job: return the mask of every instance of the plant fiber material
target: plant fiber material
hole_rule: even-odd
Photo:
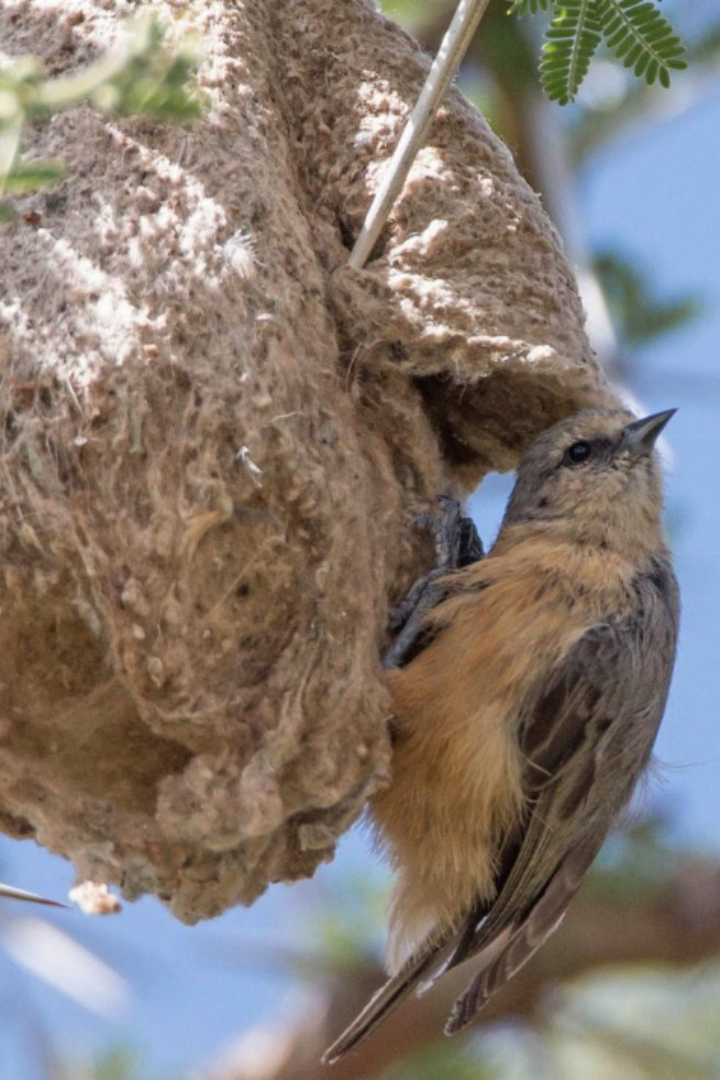
[[[509,469],[534,433],[576,408],[609,395],[583,334],[581,304],[555,232],[503,147],[456,91],[451,92],[372,262],[359,274],[343,268],[376,182],[428,67],[416,44],[363,0],[168,3],[153,5],[175,32],[196,29],[207,45],[200,81],[212,100],[208,118],[182,129],[75,109],[28,133],[26,153],[67,160],[70,175],[60,188],[23,200],[17,221],[0,234],[0,606],[0,826],[73,859],[79,879],[118,884],[128,899],[152,891],[188,923],[255,899],[271,881],[304,877],[327,858],[373,788],[388,779],[387,703],[379,660],[388,610],[431,558],[428,543],[409,522],[441,492],[466,491],[490,469]],[[74,70],[108,46],[131,5],[117,0],[8,1],[0,14],[0,49],[7,56],[39,52],[51,74]]]

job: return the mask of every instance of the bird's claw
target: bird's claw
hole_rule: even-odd
[[[435,535],[436,563],[434,568],[415,582],[404,599],[390,614],[388,626],[391,631],[399,631],[398,636],[384,657],[384,666],[389,667],[401,666],[417,642],[425,615],[448,595],[446,587],[437,583],[441,578],[483,557],[483,547],[472,520],[464,516],[459,503],[448,496],[440,496],[438,500],[444,512],[439,516],[424,511],[413,519],[413,524],[432,529]]]

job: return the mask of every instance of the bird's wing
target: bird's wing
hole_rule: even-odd
[[[641,596],[634,616],[590,628],[540,689],[521,731],[521,747],[528,763],[527,786],[533,797],[522,837],[511,838],[501,855],[497,896],[488,909],[480,907],[468,917],[455,950],[449,954],[444,964],[422,983],[423,993],[445,971],[482,952],[502,935],[511,935],[499,953],[492,957],[457,1003],[447,1029],[451,1033],[468,1024],[480,1007],[524,964],[556,928],[619,813],[626,804],[648,761],[664,707],[674,658],[677,628],[677,599],[674,579],[670,570],[661,589],[657,577],[640,581]]]
[[[479,908],[470,915],[462,931],[426,950],[420,949],[373,997],[363,1011],[327,1052],[323,1060],[332,1063],[367,1036],[415,987],[423,994],[447,971],[483,949],[503,933],[512,924],[522,896],[536,899],[536,865],[547,845],[549,834],[544,812],[549,793],[541,795],[534,812],[529,815],[523,840],[507,847],[503,854],[501,874],[506,880],[486,917],[486,908]],[[570,743],[579,743],[585,736],[580,724],[567,725],[563,731],[559,716],[555,728],[555,739],[551,739],[546,714],[542,711],[527,727],[528,747],[535,746],[540,767],[529,766],[542,783],[546,780],[548,770],[559,763],[562,756],[570,757]],[[469,1022],[475,988],[475,982],[457,1004],[465,1023]],[[568,669],[564,668],[553,683],[569,679]],[[576,659],[571,668],[577,668],[580,681],[580,665]],[[519,951],[516,947],[512,952],[514,963]],[[536,928],[532,935],[533,942],[539,933]],[[586,643],[583,651],[593,653]],[[547,920],[540,911],[543,927]],[[488,975],[495,965],[486,969]],[[538,725],[543,727],[542,737]]]
[[[560,924],[569,905],[597,854],[603,838],[597,835],[575,848],[561,863],[541,897],[535,902],[528,915],[497,954],[477,973],[467,988],[457,1000],[444,1032],[451,1036],[469,1024],[492,996],[506,984],[528,961]]]
[[[483,1005],[517,972],[556,928],[595,857],[618,811],[624,806],[649,757],[665,703],[674,656],[677,627],[677,587],[668,563],[664,561],[638,587],[640,594],[635,618],[608,621],[589,630],[539,688],[520,732],[521,749],[528,762],[527,784],[531,801],[522,835],[510,837],[499,858],[496,899],[472,911],[461,930],[428,949],[421,949],[377,993],[355,1021],[328,1050],[323,1060],[332,1063],[367,1036],[414,988],[423,994],[441,975],[506,937],[499,951],[490,956],[456,1004],[445,1031],[451,1034],[468,1024]]]
[[[579,640],[559,666],[547,675],[526,714],[520,733],[520,748],[526,762],[525,785],[530,797],[522,833],[509,837],[499,857],[496,879],[497,891],[494,899],[480,904],[468,915],[453,951],[446,951],[445,962],[422,980],[419,993],[426,994],[444,973],[483,951],[509,930],[512,936],[495,961],[488,961],[498,973],[502,970],[500,959],[509,948],[517,958],[519,951],[518,928],[530,915],[570,848],[568,841],[573,838],[563,817],[568,790],[577,809],[577,796],[593,799],[592,782],[596,759],[602,752],[609,728],[623,722],[624,708],[614,689],[624,681],[623,665],[632,662],[632,630],[624,625],[603,624],[592,628]],[[549,916],[541,911],[532,928],[532,941],[537,938],[539,924],[546,925]],[[602,841],[602,835],[594,846],[591,863]],[[557,896],[560,882],[566,879],[560,874],[553,896]],[[575,891],[567,890],[566,907]],[[560,920],[560,914],[545,935],[546,937]]]
[[[565,842],[569,825],[582,799],[594,801],[593,779],[610,737],[610,730],[623,724],[627,709],[617,688],[626,681],[626,668],[633,663],[632,629],[605,623],[586,632],[557,669],[550,673],[535,699],[520,732],[520,747],[526,762],[526,785],[530,798],[522,836],[509,838],[500,858],[497,893],[486,918],[482,908],[468,918],[465,936],[449,966],[454,966],[479,951],[529,909],[551,877],[568,848]]]

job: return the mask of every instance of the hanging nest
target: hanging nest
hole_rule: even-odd
[[[113,119],[83,107],[55,117],[29,134],[25,152],[71,164],[63,186],[23,201],[18,219],[0,234],[0,549],[0,827],[72,859],[80,881],[116,883],[128,899],[154,892],[188,923],[253,900],[273,881],[305,877],[326,860],[375,787],[389,779],[388,702],[379,661],[389,608],[431,559],[429,543],[410,522],[442,492],[467,492],[489,469],[509,469],[532,435],[569,412],[609,395],[583,332],[583,311],[557,235],[502,145],[456,90],[450,93],[367,270],[353,273],[344,266],[378,180],[428,68],[416,44],[364,0],[178,5],[154,4],[177,30],[197,29],[207,48],[200,79],[212,102],[210,114],[189,128]],[[77,69],[111,44],[126,4],[109,0],[59,0],[41,5],[7,4],[0,14],[0,49],[7,55],[40,54],[50,75]]]

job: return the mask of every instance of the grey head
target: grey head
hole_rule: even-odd
[[[649,530],[661,538],[662,482],[659,460],[654,448],[658,437],[676,410],[670,409],[638,420],[626,410],[606,408],[581,411],[551,427],[532,443],[519,464],[515,486],[505,516],[503,528],[523,523],[562,527],[574,533],[576,538],[616,547]]]

